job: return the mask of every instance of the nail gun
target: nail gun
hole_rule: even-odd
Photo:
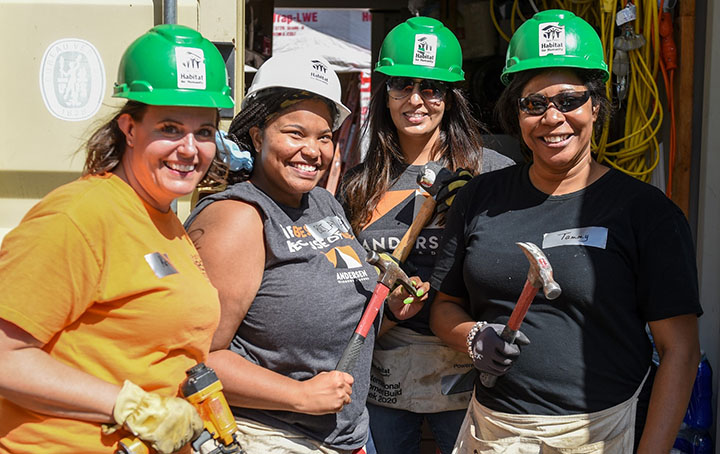
[[[236,427],[234,418],[222,391],[222,385],[213,369],[202,363],[200,363],[186,371],[187,378],[182,382],[181,391],[185,399],[195,407],[204,423],[204,428],[202,432],[191,444],[194,451],[200,454],[245,454],[235,437]],[[115,454],[150,454],[151,449],[139,439],[134,437],[126,437],[121,440]]]

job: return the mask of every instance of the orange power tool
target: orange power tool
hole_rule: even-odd
[[[237,429],[235,421],[226,399],[222,391],[222,385],[213,369],[202,363],[200,363],[186,371],[187,378],[182,382],[181,391],[185,399],[195,407],[204,423],[204,429],[200,436],[192,441],[191,445],[198,454],[245,454],[235,437]],[[125,437],[120,442],[115,454],[150,454],[151,450],[140,439],[133,437]]]

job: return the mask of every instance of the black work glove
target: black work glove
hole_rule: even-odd
[[[440,214],[445,212],[450,208],[459,189],[472,179],[473,176],[471,172],[462,168],[458,168],[443,184],[436,196],[436,214]]]
[[[520,350],[519,346],[529,345],[530,341],[523,332],[518,331],[515,343],[511,344],[503,340],[500,336],[505,327],[503,324],[486,324],[475,336],[472,341],[473,363],[475,368],[482,372],[485,372],[497,376],[502,376],[510,369],[514,361],[520,355]]]

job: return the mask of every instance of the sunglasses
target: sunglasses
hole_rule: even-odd
[[[443,100],[448,90],[448,86],[444,83],[440,81],[425,79],[416,80],[408,77],[391,77],[386,83],[388,95],[395,100],[400,100],[406,98],[412,94],[416,85],[418,85],[420,95],[424,100],[429,102],[438,103]]]
[[[566,113],[572,111],[580,107],[586,103],[590,97],[589,91],[584,91],[580,92],[563,92],[551,97],[546,97],[539,94],[533,94],[518,99],[518,105],[520,110],[530,115],[537,116],[544,114],[552,103],[559,112]]]

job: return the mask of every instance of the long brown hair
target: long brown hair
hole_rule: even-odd
[[[343,179],[340,193],[346,213],[354,231],[359,232],[366,225],[382,197],[402,173],[407,164],[400,148],[397,131],[387,107],[388,97],[385,82],[387,78],[382,78],[374,89],[370,102],[368,120],[363,129],[363,133],[369,138],[368,150],[363,163],[351,170]],[[464,168],[474,173],[480,172],[482,164],[482,142],[480,132],[483,125],[473,116],[467,99],[459,87],[451,84],[445,98],[446,107],[440,126],[440,133],[430,159],[436,160],[452,170]]]
[[[134,101],[128,101],[110,120],[98,128],[85,143],[86,157],[83,170],[83,175],[93,175],[100,174],[111,171],[119,164],[126,149],[126,139],[117,122],[118,118],[124,114],[129,114],[136,122],[140,122],[147,110],[147,104]]]

